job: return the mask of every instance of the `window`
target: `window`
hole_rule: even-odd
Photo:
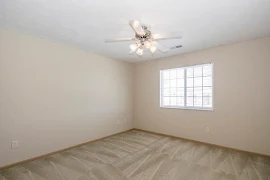
[[[202,64],[204,65],[199,65],[179,68],[162,70],[160,72],[160,106],[163,107],[174,108],[193,109],[212,110],[213,108],[213,64]]]

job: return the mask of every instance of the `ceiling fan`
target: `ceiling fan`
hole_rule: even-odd
[[[169,48],[165,47],[158,43],[158,41],[172,39],[180,39],[183,37],[181,36],[162,37],[161,38],[159,34],[153,34],[148,30],[146,26],[142,26],[139,21],[135,20],[131,20],[130,22],[129,20],[129,24],[135,32],[135,37],[133,38],[125,38],[111,39],[105,40],[106,43],[121,42],[130,41],[134,41],[134,43],[129,46],[130,50],[129,54],[132,54],[136,52],[139,57],[142,57],[144,48],[149,49],[151,53],[153,53],[157,50],[162,51],[160,52],[166,53],[173,49],[180,48],[183,46],[179,45]]]

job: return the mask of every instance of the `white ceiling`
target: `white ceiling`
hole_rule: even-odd
[[[131,1],[125,0],[0,0],[0,25],[6,27],[27,33],[46,38],[110,57],[131,62],[155,59],[217,46],[266,36],[270,35],[270,0],[135,0]],[[134,37],[134,33],[128,24],[128,20],[135,20],[135,19],[149,26],[152,33],[159,33],[163,35],[170,35],[183,34],[182,40],[169,40],[160,42],[164,45],[169,47],[181,44],[183,47],[165,54],[158,52],[152,56],[150,52],[145,52],[143,58],[139,58],[135,55],[128,55],[129,47],[130,42],[114,43],[104,43],[104,39],[108,39],[122,37]]]

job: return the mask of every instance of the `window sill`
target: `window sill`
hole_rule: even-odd
[[[160,108],[171,109],[178,109],[182,110],[180,109],[187,110],[192,110],[207,111],[214,111],[214,109],[212,108],[203,108],[197,107],[199,108],[193,107],[185,107],[171,106],[160,106]]]

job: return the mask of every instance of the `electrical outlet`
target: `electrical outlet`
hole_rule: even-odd
[[[19,147],[19,143],[18,140],[14,140],[16,141],[11,141],[11,147],[12,149],[17,148]]]
[[[210,127],[206,127],[205,129],[206,133],[209,133],[210,131]]]
[[[127,118],[124,118],[124,123],[127,123]]]
[[[118,126],[120,124],[120,120],[118,120],[117,122]]]

